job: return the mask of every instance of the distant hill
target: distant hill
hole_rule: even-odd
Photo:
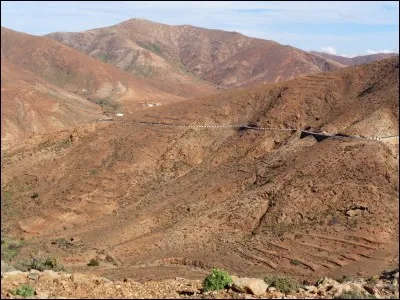
[[[34,132],[42,132],[56,131],[65,128],[71,128],[91,120],[97,119],[102,117],[102,111],[101,107],[74,93],[66,91],[59,87],[44,80],[35,74],[12,63],[6,59],[1,59],[1,127],[2,147],[11,144],[19,142],[27,138]]]
[[[73,33],[63,32],[50,33],[46,36],[54,39],[133,74],[148,78],[155,78],[172,84],[177,81],[186,82],[193,80],[193,76],[223,87],[231,87],[246,86],[266,82],[275,82],[303,75],[338,69],[341,65],[293,47],[282,45],[273,41],[258,39],[245,36],[239,33],[219,30],[213,30],[186,25],[172,26],[140,19],[132,19],[113,26]]]
[[[324,52],[310,51],[310,53],[317,55],[324,58],[341,64],[347,66],[357,65],[369,63],[392,57],[398,56],[398,54],[396,53],[380,53],[368,55],[358,56],[351,58],[325,53]]]
[[[2,61],[1,76],[2,95],[1,99],[2,115],[2,141],[19,140],[33,132],[46,132],[69,127],[101,116],[102,111],[109,112],[120,110],[124,112],[141,108],[141,102],[158,102],[162,104],[178,101],[185,99],[179,89],[179,84],[166,88],[175,92],[170,94],[163,89],[164,84],[153,80],[144,80],[133,76],[112,65],[100,61],[70,47],[46,37],[35,36],[15,31],[1,27],[1,57]],[[192,96],[199,92],[216,90],[210,84],[196,84],[188,95]]]
[[[35,36],[15,31],[2,27],[1,38],[1,56],[13,63],[36,74],[45,80],[66,90],[93,99],[104,99],[113,100],[118,99],[126,95],[131,94],[131,100],[140,98],[138,96],[146,98],[157,98],[157,94],[168,94],[158,91],[155,83],[149,80],[144,81],[109,64],[104,63],[70,47],[46,37]],[[153,88],[154,92],[150,93]]]

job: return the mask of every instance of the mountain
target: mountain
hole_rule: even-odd
[[[34,132],[43,132],[56,131],[63,128],[71,128],[79,125],[85,122],[102,118],[102,112],[101,107],[76,94],[66,91],[44,80],[31,72],[11,63],[6,59],[1,59],[1,126],[2,148],[12,144],[18,143],[27,138]]]
[[[266,82],[274,82],[302,75],[332,70],[341,67],[341,65],[293,47],[266,40],[247,37],[239,33],[206,29],[187,25],[177,26],[171,26],[140,19],[132,19],[113,26],[73,33],[61,32],[52,33],[47,36],[92,56],[107,62],[133,74],[148,78],[155,78],[170,83],[178,81],[193,80],[193,76],[222,87],[233,87],[246,86]]]
[[[317,55],[321,57],[341,64],[345,66],[349,66],[356,65],[365,64],[384,59],[398,56],[398,54],[396,53],[381,53],[359,56],[353,57],[351,58],[324,53],[325,52],[310,51],[310,53]]]
[[[283,274],[312,281],[325,276],[355,276],[359,273],[370,276],[398,264],[399,187],[398,182],[398,137],[381,140],[361,138],[368,137],[398,135],[399,105],[399,61],[398,57],[363,65],[239,90],[226,91],[189,101],[173,103],[144,112],[134,112],[115,122],[108,122],[53,134],[33,137],[2,154],[2,229],[4,235],[24,237],[26,248],[14,261],[29,257],[29,250],[49,253],[73,271],[89,271],[86,265],[90,259],[98,259],[101,266],[89,269],[95,274],[118,280],[128,277],[137,280],[162,279],[180,276],[188,278],[202,278],[213,267],[222,267],[231,273],[259,277],[266,274]],[[289,129],[284,131],[226,127],[194,127],[198,125],[221,125],[226,124],[247,124],[255,127]],[[324,139],[291,128],[340,135]],[[346,140],[345,135],[356,136]]]
[[[99,118],[101,112],[112,112],[119,111],[125,113],[142,108],[144,102],[165,104],[186,99],[182,94],[179,84],[169,86],[168,90],[175,90],[172,94],[165,91],[164,83],[136,78],[114,66],[100,61],[54,40],[44,37],[30,35],[1,27],[1,51],[2,67],[1,71],[2,85],[2,140],[6,142],[16,141],[30,134],[34,131],[39,132],[66,128],[87,121]],[[216,90],[211,85],[196,83],[190,93],[186,92],[186,96],[194,96],[198,93],[206,93]]]
[[[103,63],[61,43],[45,37],[34,36],[18,32],[2,27],[1,38],[2,46],[2,57],[6,58],[11,62],[31,71],[47,81],[64,89],[86,97],[92,99],[108,99],[110,100],[119,99],[125,96],[133,101],[135,99],[153,100],[168,96],[174,98],[172,95],[159,90],[154,82],[150,80],[144,80],[132,76],[109,64]],[[185,99],[180,96],[176,96],[176,98]]]

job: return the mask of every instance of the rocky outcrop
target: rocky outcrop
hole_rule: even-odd
[[[398,283],[399,271],[397,269],[388,271],[368,279],[362,278],[341,282],[325,277],[318,281],[313,285],[304,285],[289,293],[284,293],[278,289],[282,287],[268,286],[261,278],[240,278],[232,275],[234,282],[226,290],[203,292],[201,280],[190,280],[178,277],[173,279],[156,282],[150,281],[142,283],[126,278],[122,281],[115,281],[89,274],[57,272],[47,270],[42,272],[34,270],[28,272],[14,271],[1,273],[1,298],[20,298],[15,295],[17,288],[27,284],[34,289],[34,298],[40,299],[51,298],[196,298],[244,298],[248,299],[257,298],[280,299],[331,299],[336,297],[347,298],[378,298],[382,299],[399,298],[399,288]]]

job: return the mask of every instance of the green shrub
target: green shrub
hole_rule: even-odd
[[[291,260],[291,264],[297,266],[301,264],[300,261],[296,260]]]
[[[299,287],[299,283],[293,279],[290,278],[285,276],[268,276],[264,278],[264,280],[269,286],[274,287],[279,291],[283,293],[290,293],[296,291]]]
[[[376,284],[378,282],[379,278],[379,276],[375,275],[377,276],[373,276],[367,279],[367,283],[372,284]]]
[[[24,297],[29,297],[34,295],[35,294],[35,290],[30,286],[25,284],[16,289],[15,291],[11,291],[12,294]]]
[[[31,197],[33,199],[40,197],[39,196],[39,194],[38,193],[34,193]]]
[[[99,261],[95,259],[91,259],[89,263],[88,262],[87,266],[99,266]]]
[[[45,266],[50,269],[57,269],[55,268],[59,267],[59,263],[57,259],[55,258],[50,257],[46,259],[44,263]]]
[[[102,61],[106,63],[108,63],[110,59],[107,53],[103,53],[105,54],[101,54],[98,58]]]
[[[206,277],[206,278],[203,283],[204,292],[205,291],[216,290],[220,290],[226,288],[229,284],[233,282],[233,281],[230,275],[225,271],[221,269],[213,268],[212,270],[212,274]]]

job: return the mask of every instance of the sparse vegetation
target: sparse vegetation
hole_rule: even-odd
[[[1,211],[9,213],[8,207],[9,209],[12,202],[13,196],[13,192],[9,191],[2,191],[1,196]]]
[[[8,201],[10,201],[12,198],[12,192],[8,191],[4,191],[4,194],[3,192],[1,199],[3,203],[3,200]]]
[[[48,145],[45,147],[49,147],[55,151],[59,151],[70,146],[72,143],[69,137],[65,139],[58,140],[52,145]]]
[[[68,242],[66,239],[62,238],[59,238],[57,239],[53,241],[52,240],[52,244],[55,244],[59,246],[66,246]]]
[[[279,291],[283,293],[288,293],[295,292],[300,286],[298,282],[293,279],[290,278],[285,276],[278,276],[272,275],[274,276],[268,276],[264,278],[264,281],[270,286],[275,288]]]
[[[51,243],[52,245],[56,245],[60,248],[64,249],[68,249],[77,247],[78,245],[74,243],[73,244],[71,239],[71,241],[69,241],[63,238],[59,238],[57,239],[52,241]]]
[[[89,263],[88,262],[87,266],[99,266],[99,261],[95,259],[91,259]]]
[[[158,55],[161,55],[162,53],[162,52],[158,45],[149,42],[147,43],[141,42],[137,42],[137,44],[141,47],[150,51]]]
[[[75,73],[71,71],[67,71],[64,69],[60,67],[55,67],[54,69],[48,72],[43,73],[43,76],[45,80],[51,82],[52,84],[59,85],[64,85],[68,83],[73,83],[75,80],[76,75]]]
[[[119,104],[111,102],[110,100],[106,99],[101,99],[94,101],[94,102],[102,107],[102,109],[110,111],[115,111],[119,108]]]
[[[59,261],[55,258],[51,257],[47,257],[45,260],[33,258],[30,262],[19,262],[14,265],[15,268],[21,271],[25,272],[33,269],[35,270],[42,271],[46,270],[61,271],[65,271],[65,267],[59,263]]]
[[[220,290],[226,288],[229,284],[233,282],[233,281],[230,275],[225,271],[221,269],[215,268],[212,269],[212,274],[206,277],[206,278],[203,283],[203,287],[205,291],[216,290]]]
[[[98,170],[96,169],[92,169],[89,174],[90,175],[97,175],[98,174]]]
[[[35,192],[31,197],[33,199],[40,197],[39,196],[39,194]]]
[[[25,244],[23,240],[16,241],[9,238],[2,238],[1,241],[1,255],[2,259],[9,262],[15,257],[16,257],[19,252],[21,247]]]
[[[341,283],[346,282],[352,281],[354,279],[346,275],[343,275],[343,276],[337,279],[337,282]]]
[[[151,65],[149,64],[137,64],[136,66],[135,64],[133,70],[136,75],[146,78],[151,78],[160,75],[160,71]]]
[[[366,283],[375,284],[378,282],[379,278],[379,276],[373,276],[371,277],[366,280],[368,282]]]
[[[105,54],[101,54],[98,58],[102,61],[106,63],[108,63],[110,59],[108,55],[109,54],[103,53]]]
[[[376,299],[378,298],[374,295],[369,294],[361,293],[357,291],[351,291],[347,292],[344,292],[340,295],[336,297],[333,298],[335,299]]]
[[[285,233],[289,233],[293,231],[296,228],[295,225],[291,224],[283,223],[277,223],[272,225],[268,227],[268,231],[269,229],[271,233],[278,237],[284,237]]]
[[[11,294],[24,297],[29,297],[34,295],[35,294],[35,290],[29,285],[23,284],[25,285],[22,285],[15,290],[11,291]]]
[[[291,260],[290,264],[291,262],[291,264],[296,266],[301,265],[301,262],[297,260]]]

